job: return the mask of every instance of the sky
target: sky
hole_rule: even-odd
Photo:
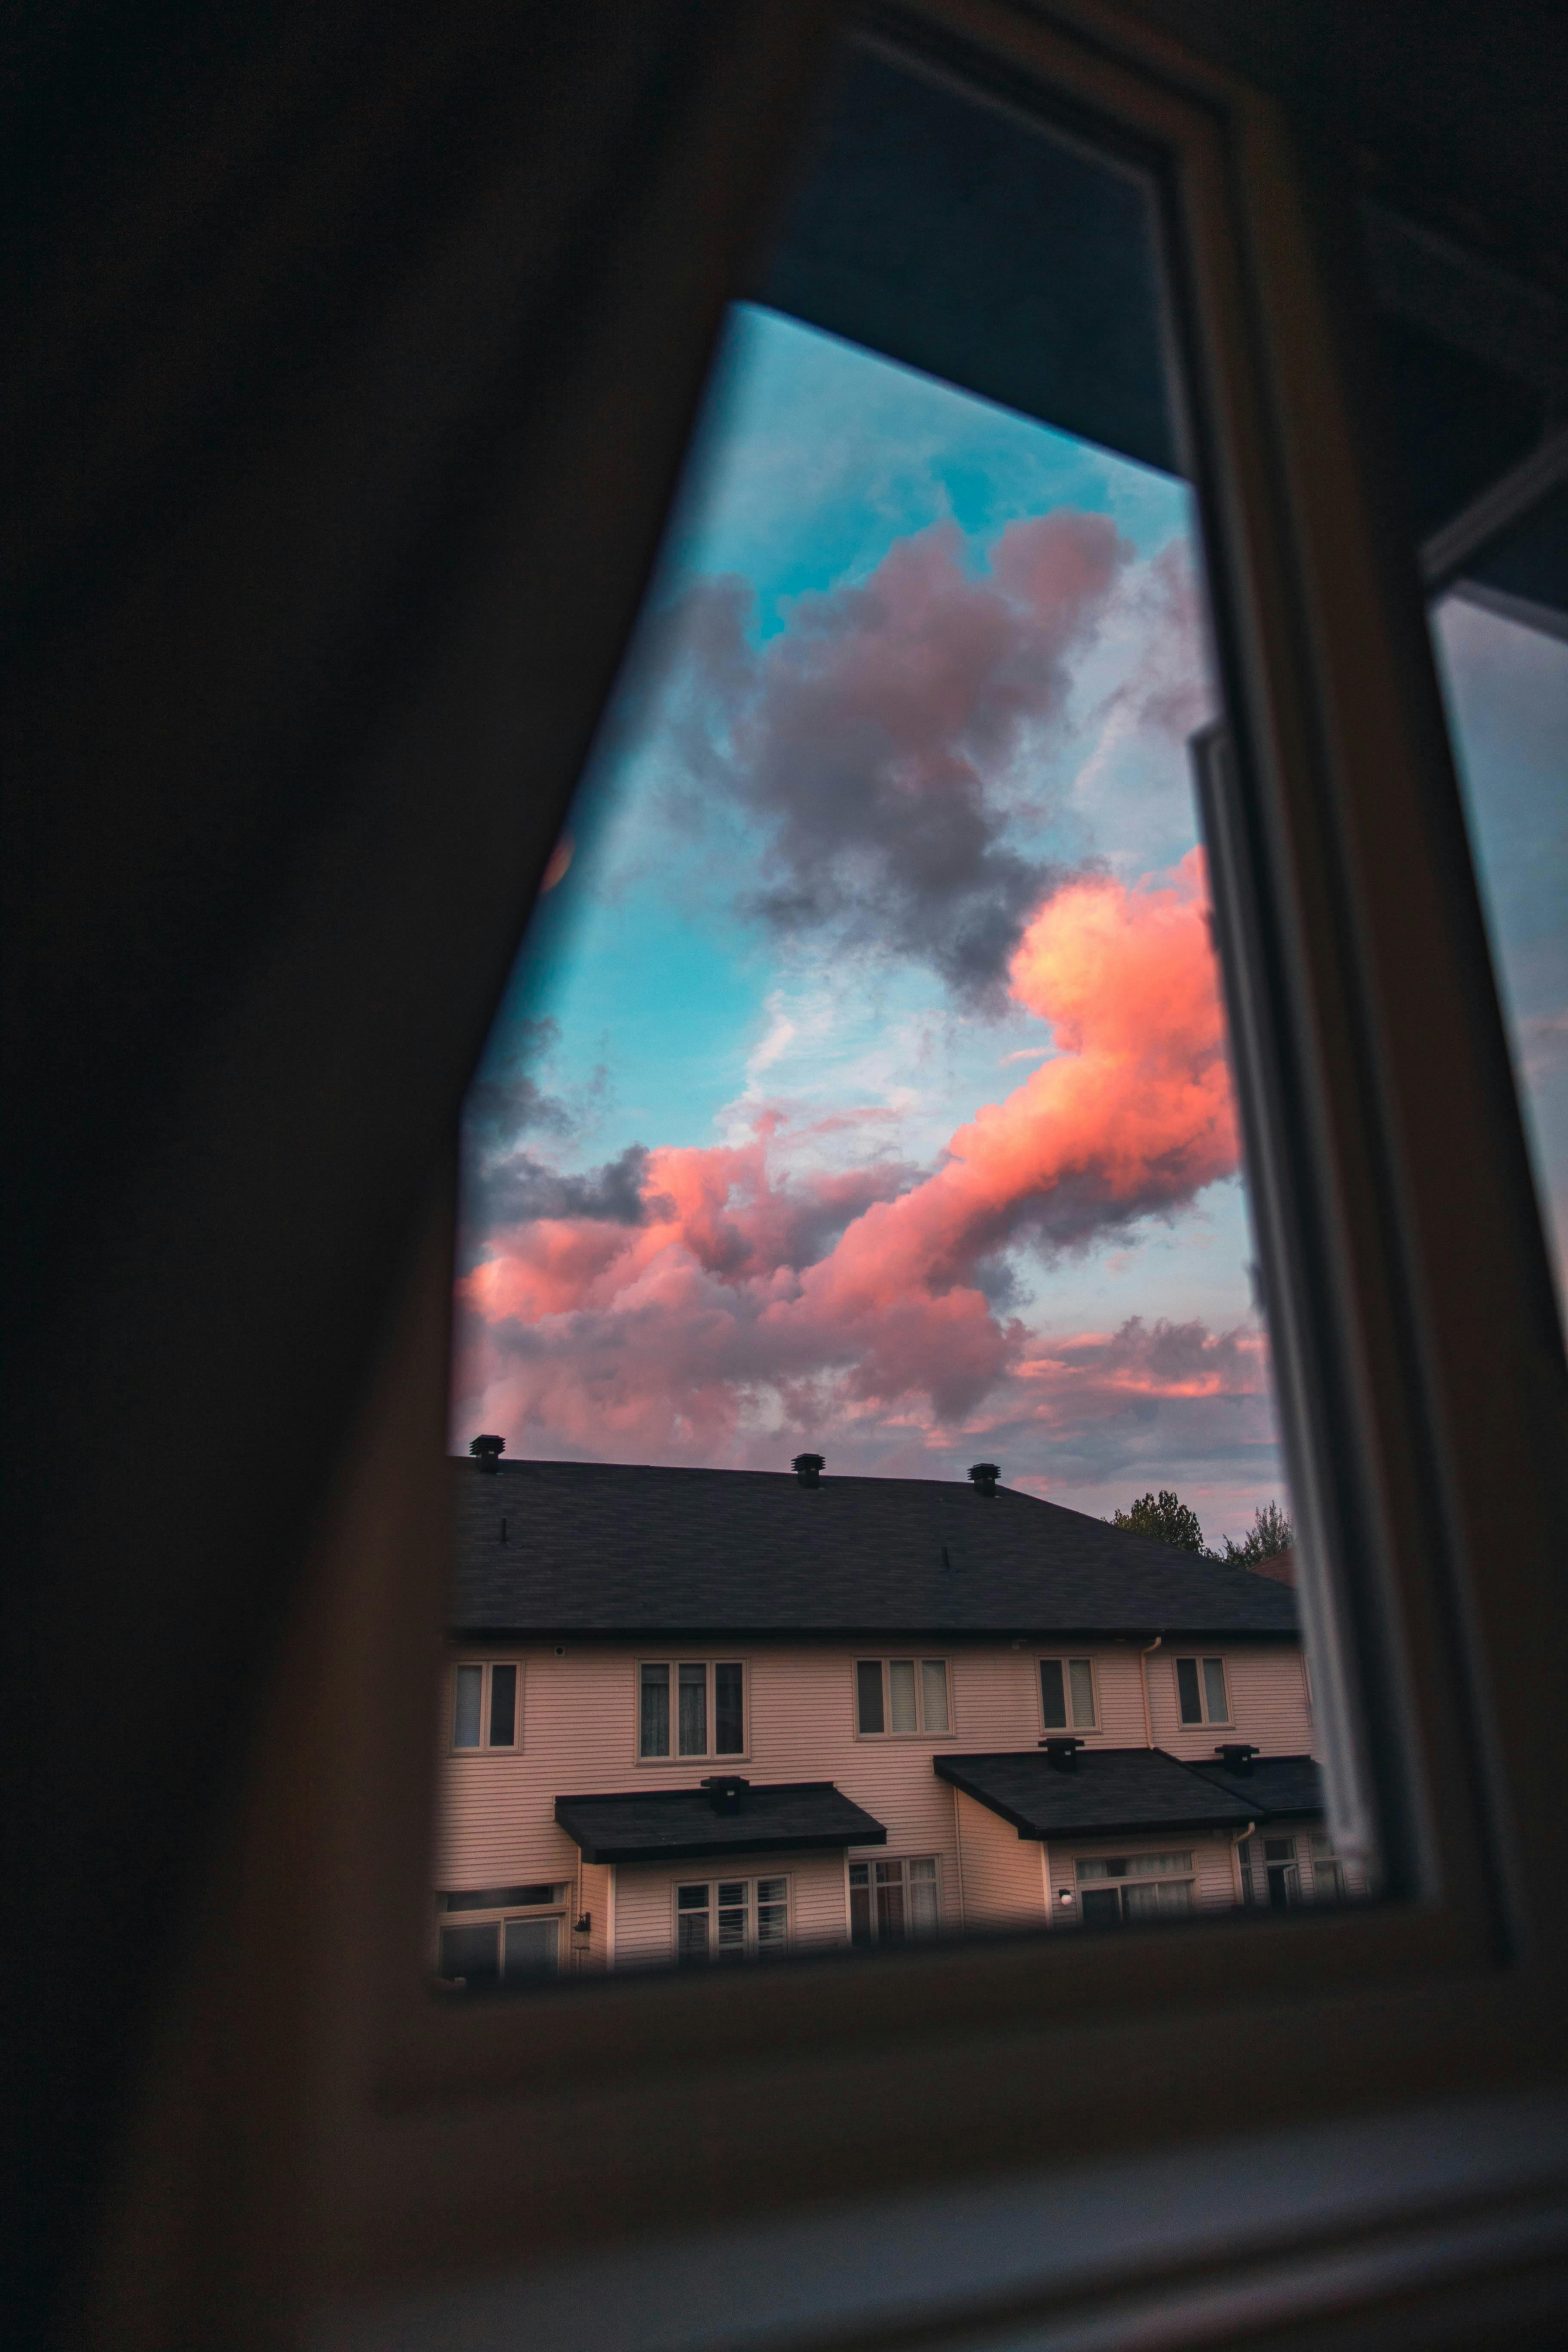
[[[514,1456],[780,1468],[808,1447],[838,1472],[961,1478],[975,1458],[998,1460],[1006,1483],[1103,1516],[1152,1487],[1176,1487],[1215,1543],[1284,1490],[1186,747],[1212,709],[1192,511],[1182,484],[761,309],[739,306],[729,328],[659,575],[467,1105],[453,1403],[453,1443],[494,1430]],[[1487,689],[1501,659],[1461,618],[1451,663],[1498,739],[1481,757],[1521,781],[1520,841],[1543,785],[1516,754],[1517,680]],[[1548,946],[1528,995],[1537,1053],[1560,1056],[1568,988]],[[1525,859],[1517,842],[1499,855],[1505,891]]]

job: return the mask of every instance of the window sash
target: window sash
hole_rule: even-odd
[[[855,1663],[855,1726],[859,1737],[942,1737],[952,1732],[949,1660],[936,1658],[893,1657],[880,1659],[858,1659]]]
[[[1046,1657],[1039,1660],[1042,1718],[1046,1731],[1097,1729],[1097,1707],[1093,1663],[1089,1657]]]
[[[1231,1720],[1226,1669],[1223,1656],[1178,1657],[1175,1667],[1180,1722],[1187,1727],[1211,1723],[1228,1724]]]
[[[746,1754],[746,1695],[744,1662],[737,1660],[644,1660],[638,1667],[637,1755],[640,1761],[670,1759],[673,1753],[678,1760],[701,1760]]]
[[[453,1668],[450,1748],[458,1754],[513,1750],[521,1746],[521,1669],[515,1661],[462,1661]]]
[[[780,1875],[763,1878],[678,1882],[675,1887],[675,1958],[678,1966],[723,1964],[786,1951],[789,1943],[789,1877]]]
[[[850,1862],[848,1868],[851,1943],[855,1945],[911,1940],[940,1931],[939,1873],[935,1856],[882,1857],[873,1862]]]

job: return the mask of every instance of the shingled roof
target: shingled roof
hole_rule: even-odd
[[[1040,1839],[1117,1834],[1145,1830],[1208,1830],[1244,1827],[1258,1812],[1160,1749],[1097,1750],[1080,1755],[1070,1770],[1062,1768],[1040,1750],[933,1757],[935,1773],[1011,1823],[1022,1837]]]
[[[1289,1588],[1003,1487],[986,1497],[966,1483],[828,1476],[813,1488],[784,1473],[503,1460],[490,1472],[467,1460],[454,1465],[457,1536],[452,1628],[459,1637],[901,1635],[1293,1637],[1298,1629]]]
[[[741,1793],[734,1811],[717,1810],[707,1791],[684,1789],[557,1797],[556,1821],[575,1840],[588,1862],[608,1863],[714,1857],[886,1844],[886,1828],[829,1783],[755,1784],[736,1779],[728,1784]]]

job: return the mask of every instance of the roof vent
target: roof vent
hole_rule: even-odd
[[[802,1453],[794,1458],[792,1465],[801,1486],[815,1488],[820,1484],[821,1473],[825,1465],[824,1457],[816,1453]]]
[[[504,1438],[496,1435],[482,1434],[472,1439],[469,1450],[481,1472],[494,1473],[498,1467],[499,1459],[504,1451]]]
[[[1071,1773],[1077,1769],[1078,1751],[1085,1745],[1082,1740],[1073,1736],[1048,1737],[1040,1743],[1046,1750],[1048,1762],[1055,1770]]]
[[[700,1785],[707,1792],[712,1809],[716,1814],[734,1815],[745,1811],[751,1785],[745,1777],[734,1775],[714,1775],[704,1779]]]
[[[976,1492],[984,1496],[994,1496],[997,1491],[1000,1470],[998,1464],[987,1462],[971,1465],[968,1474]]]
[[[1236,1773],[1245,1773],[1250,1771],[1253,1759],[1259,1752],[1255,1745],[1241,1742],[1220,1743],[1216,1751],[1226,1768]]]

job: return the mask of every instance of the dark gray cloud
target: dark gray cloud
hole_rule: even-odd
[[[1074,656],[1096,628],[1132,549],[1106,516],[1061,511],[1010,526],[995,546],[987,573],[967,570],[962,535],[947,525],[898,543],[867,580],[798,599],[785,631],[758,649],[749,642],[750,592],[735,579],[701,583],[671,612],[649,644],[644,678],[657,675],[664,735],[679,774],[711,795],[737,801],[766,825],[771,855],[763,880],[742,903],[782,934],[822,928],[843,945],[926,961],[964,998],[995,994],[1027,917],[1065,876],[1059,868],[1022,854],[1009,840],[1011,766],[1031,732],[1061,712]]]
[[[551,1018],[541,1018],[506,1023],[504,1047],[488,1054],[465,1099],[463,1118],[465,1155],[478,1159],[509,1147],[524,1133],[570,1134],[577,1122],[565,1101],[542,1090],[532,1071],[559,1043],[559,1025]]]
[[[597,1168],[571,1173],[559,1173],[523,1148],[477,1167],[467,1187],[467,1221],[486,1232],[540,1219],[588,1218],[629,1226],[641,1225],[661,1203],[644,1198],[643,1187],[649,1155],[648,1147],[636,1142]]]

